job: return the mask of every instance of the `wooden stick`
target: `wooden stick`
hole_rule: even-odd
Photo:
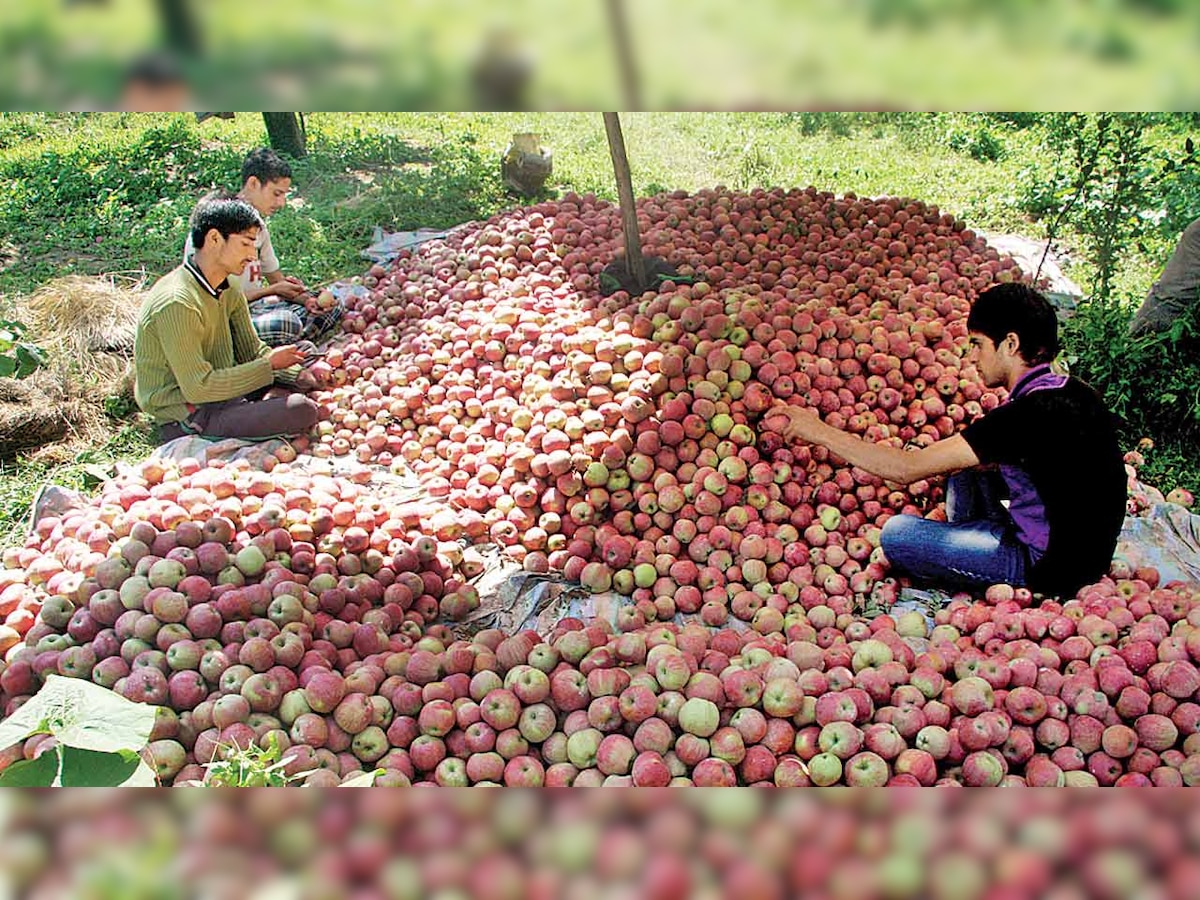
[[[603,117],[613,163],[622,215],[627,270],[640,291],[647,287],[645,263],[641,250],[640,236],[630,170],[618,114],[614,112],[603,112]]]
[[[636,110],[641,108],[640,97],[640,83],[636,66],[633,56],[632,45],[625,10],[625,0],[608,0],[607,4],[611,28],[616,49],[623,96],[623,103],[628,109]]]

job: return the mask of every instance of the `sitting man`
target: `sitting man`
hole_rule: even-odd
[[[188,434],[256,439],[305,433],[318,421],[317,407],[308,397],[294,393],[270,399],[252,399],[276,381],[292,381],[306,354],[292,344],[272,349],[260,340],[252,325],[245,296],[229,277],[244,271],[257,254],[256,242],[263,223],[254,208],[239,199],[211,196],[200,201],[191,216],[191,240],[198,249],[186,262],[156,281],[143,302],[135,339],[136,400],[140,408],[158,424],[162,442]]]
[[[240,287],[248,302],[253,325],[262,340],[272,346],[282,346],[302,339],[318,342],[337,326],[346,310],[340,300],[330,309],[323,311],[317,308],[301,279],[283,275],[265,220],[285,206],[291,187],[292,172],[289,164],[269,148],[259,148],[247,155],[242,166],[242,187],[236,196],[255,208],[263,220],[257,241],[258,255],[243,271],[231,276],[231,282]],[[194,250],[190,232],[184,250],[185,261]]]
[[[1024,284],[1008,283],[987,289],[973,304],[967,322],[972,357],[985,386],[1007,388],[1006,401],[959,433],[913,452],[868,442],[822,422],[813,412],[777,404],[767,415],[787,417],[776,424],[787,438],[819,444],[850,463],[889,481],[904,484],[949,472],[945,523],[902,514],[890,517],[882,531],[882,549],[892,565],[918,579],[959,588],[975,588],[997,583],[1025,586],[1043,594],[1067,596],[1107,573],[1125,512],[1126,482],[1113,420],[1096,393],[1079,380],[1055,373],[1050,364],[1059,351],[1056,315],[1045,297]],[[978,469],[982,464],[998,464],[999,474]]]

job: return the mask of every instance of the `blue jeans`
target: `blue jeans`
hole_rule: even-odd
[[[947,484],[947,522],[939,522],[908,515],[896,515],[887,521],[881,533],[881,545],[890,564],[919,580],[960,588],[977,588],[1002,583],[1023,587],[1031,562],[1028,548],[1017,539],[1013,522],[1000,502],[1006,491],[1000,473],[971,469],[950,475]]]

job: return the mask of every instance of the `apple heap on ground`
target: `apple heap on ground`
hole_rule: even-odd
[[[311,367],[323,416],[315,432],[264,466],[150,462],[123,469],[85,508],[40,521],[23,546],[3,553],[0,700],[7,716],[52,672],[90,679],[164,710],[150,754],[164,781],[195,779],[213,756],[270,736],[292,751],[291,770],[321,769],[314,781],[334,782],[367,765],[385,768],[384,783],[935,783],[1192,783],[1198,780],[1196,586],[1159,584],[1156,572],[1122,569],[1073,597],[1032,606],[1029,592],[998,586],[981,599],[956,598],[928,634],[919,615],[862,617],[864,604],[888,609],[897,592],[879,547],[879,529],[896,512],[944,517],[939,484],[890,485],[810,447],[786,447],[763,415],[777,398],[814,408],[836,425],[893,446],[929,444],[1000,402],[964,359],[968,300],[990,284],[1023,276],[961,222],[913,199],[838,197],[813,190],[739,192],[658,195],[639,204],[645,250],[668,258],[682,277],[642,296],[598,296],[595,275],[619,251],[616,207],[576,194],[474,224],[366,274],[338,345]],[[531,573],[560,572],[592,589],[630,595],[614,624],[565,620],[544,640],[531,633],[458,635],[449,627],[479,606],[471,541],[494,541]],[[372,465],[417,473],[429,499],[393,506],[372,490]],[[52,747],[43,737],[3,751],[8,761]]]
[[[475,602],[448,544],[415,532],[392,540],[390,557],[372,549],[320,552],[276,525],[252,536],[221,515],[200,524],[187,519],[166,530],[142,520],[71,594],[50,594],[24,640],[8,649],[0,678],[0,701],[7,716],[29,699],[49,673],[91,680],[161,711],[146,755],[164,783],[199,780],[212,759],[272,739],[286,750],[288,773],[314,772],[307,782],[334,785],[367,767],[381,769],[380,784],[633,785],[857,785],[1008,784],[1195,785],[1200,779],[1200,589],[1180,584],[1160,586],[1155,571],[1121,569],[1067,601],[1030,606],[1027,592],[996,584],[979,600],[957,599],[938,612],[933,630],[919,612],[865,619],[822,604],[790,607],[780,627],[722,628],[691,624],[562,620],[545,640],[530,631],[509,635],[491,629],[460,639],[441,620],[448,602]],[[53,749],[53,738],[41,735],[0,751],[0,768]]]
[[[363,281],[370,293],[352,302],[346,325],[356,336],[316,371],[330,389],[317,395],[330,409],[311,452],[411,466],[427,486],[533,572],[557,571],[594,589],[629,593],[648,619],[700,611],[714,624],[728,613],[748,621],[763,603],[794,604],[805,587],[847,610],[869,598],[886,605],[896,593],[878,546],[881,525],[896,511],[940,516],[940,486],[922,482],[904,488],[836,463],[821,448],[788,448],[761,418],[775,398],[814,408],[836,425],[895,446],[928,444],[999,403],[1002,395],[983,389],[965,355],[967,298],[989,285],[1022,277],[1011,258],[1000,256],[960,221],[914,199],[838,197],[812,189],[740,193],[718,190],[660,195],[639,204],[644,250],[665,257],[692,284],[668,282],[642,296],[598,297],[595,275],[621,251],[617,207],[590,196],[572,195],[500,217],[425,246],[390,270],[374,266]]]

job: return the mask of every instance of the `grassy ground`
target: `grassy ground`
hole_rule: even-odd
[[[261,116],[249,114],[197,124],[190,114],[105,114],[0,114],[0,292],[0,315],[10,310],[12,301],[59,275],[132,271],[156,279],[178,260],[190,206],[207,188],[235,185],[243,153],[266,142]],[[918,197],[964,218],[977,228],[1043,237],[1045,224],[1026,215],[1029,186],[1048,179],[1056,160],[1035,129],[968,114],[716,113],[645,113],[622,116],[637,194],[720,185],[738,189],[778,185]],[[512,132],[534,130],[554,153],[553,192],[571,190],[616,196],[601,118],[595,113],[446,114],[428,113],[330,114],[306,116],[310,155],[296,165],[294,201],[272,221],[273,240],[286,270],[315,283],[358,273],[367,265],[360,255],[377,224],[389,230],[447,226],[488,216],[524,202],[504,192],[497,162]],[[27,514],[28,499],[46,479],[84,488],[86,464],[144,456],[150,449],[148,429],[129,412],[112,417],[113,439],[66,466],[51,468],[20,461],[0,465],[0,535],[10,533]],[[1130,257],[1118,286],[1132,300],[1141,296],[1171,247],[1167,240],[1147,242],[1143,253]],[[1090,274],[1082,264],[1072,272],[1083,285]]]

